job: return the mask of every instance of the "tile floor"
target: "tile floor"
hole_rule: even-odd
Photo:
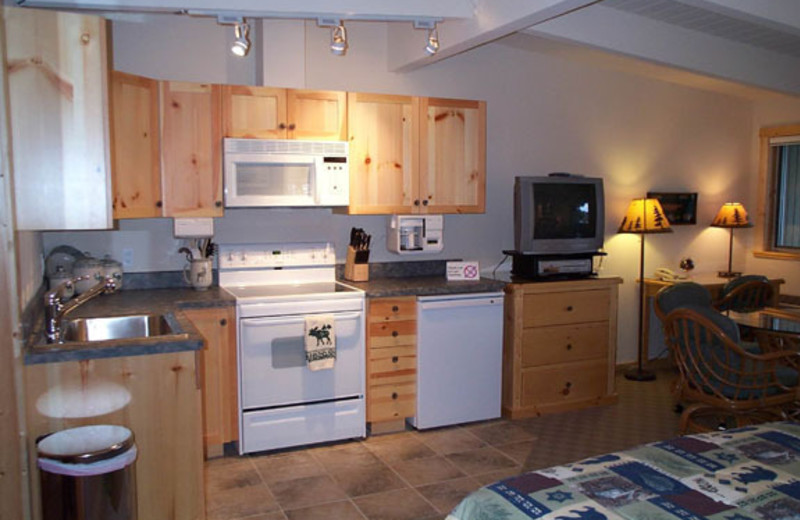
[[[315,519],[402,520],[442,519],[468,493],[487,483],[528,470],[551,466],[676,435],[679,416],[673,412],[669,388],[674,376],[669,370],[660,370],[656,382],[636,383],[617,376],[619,402],[615,405],[515,421],[497,420],[419,432],[412,430],[355,441],[242,457],[228,457],[211,460],[206,465],[206,491],[208,520],[311,520]]]

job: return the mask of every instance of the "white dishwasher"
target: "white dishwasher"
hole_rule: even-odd
[[[418,352],[416,416],[410,421],[417,429],[422,429],[495,418],[501,415],[502,344],[503,338],[503,293],[491,292],[417,297]]]

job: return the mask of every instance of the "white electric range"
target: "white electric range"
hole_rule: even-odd
[[[365,398],[365,355],[364,292],[335,281],[335,253],[330,243],[295,243],[291,244],[232,244],[219,246],[219,285],[235,296],[237,313],[237,352],[239,376],[239,454],[351,438],[362,438],[366,435]],[[333,316],[337,356],[332,369],[312,371],[307,367],[304,344],[306,317],[323,314]]]

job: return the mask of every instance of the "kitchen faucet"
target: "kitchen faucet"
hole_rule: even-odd
[[[84,275],[64,282],[44,295],[46,330],[47,343],[63,343],[61,327],[64,317],[71,311],[103,293],[109,294],[115,292],[117,288],[116,280],[110,277],[102,278],[96,285],[64,304],[61,300],[65,291],[73,287],[76,282],[90,279],[91,275]]]

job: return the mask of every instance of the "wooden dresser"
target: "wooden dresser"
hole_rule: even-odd
[[[404,430],[405,418],[414,416],[416,408],[417,362],[416,351],[417,332],[416,313],[416,296],[391,298],[376,298],[368,300],[367,325],[367,417],[372,433]]]
[[[614,379],[617,329],[618,286],[622,281],[619,277],[568,281],[509,283],[505,289],[503,368],[503,415],[512,418],[528,417],[615,402],[617,398]]]

